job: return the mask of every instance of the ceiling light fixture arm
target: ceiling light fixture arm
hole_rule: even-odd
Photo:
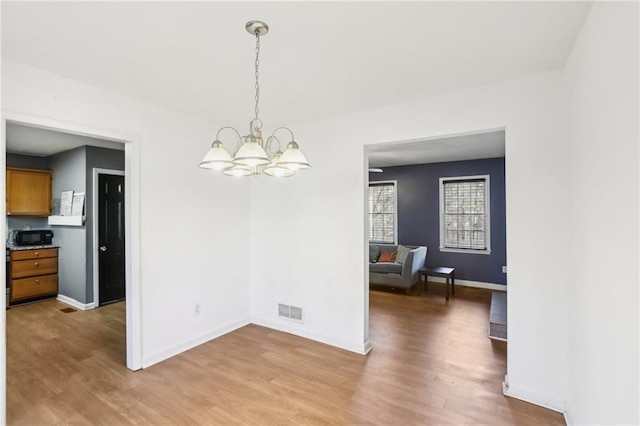
[[[280,141],[276,136],[272,135],[266,139],[265,144],[265,150],[266,150],[272,155],[276,153],[281,151],[281,146]],[[271,146],[273,141],[277,144],[277,148]]]
[[[276,132],[280,131],[281,130],[286,130],[291,136],[291,141],[293,141],[295,140],[293,132],[287,127],[280,127],[278,128],[277,128],[273,131],[271,136],[270,137],[270,138],[275,137]]]
[[[216,140],[219,140],[219,136],[222,131],[226,129],[230,129],[233,130],[238,137],[238,139],[241,139],[241,135],[238,130],[231,126],[226,126],[219,129],[216,134]]]

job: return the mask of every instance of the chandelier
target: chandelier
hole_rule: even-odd
[[[304,155],[300,150],[292,131],[286,127],[279,127],[264,141],[262,135],[262,122],[259,117],[259,101],[260,97],[259,70],[260,36],[266,35],[269,29],[266,23],[259,21],[251,21],[246,24],[246,30],[251,34],[255,35],[256,43],[255,54],[255,100],[254,117],[249,124],[249,135],[243,136],[234,127],[226,126],[219,129],[215,140],[199,165],[200,168],[217,170],[226,175],[237,176],[243,176],[258,175],[262,173],[276,177],[285,177],[292,176],[297,170],[310,168]],[[221,132],[229,130],[236,135],[236,145],[233,156],[228,153],[219,139]],[[290,139],[284,152],[281,151],[280,140],[276,137],[276,133],[281,134],[284,132]]]

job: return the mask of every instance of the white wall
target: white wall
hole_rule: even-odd
[[[215,135],[216,125],[182,115],[88,85],[5,60],[2,64],[2,112],[10,111],[53,120],[132,136],[136,141],[132,150],[133,166],[139,169],[138,196],[133,201],[140,206],[139,229],[131,230],[139,239],[141,291],[142,365],[147,366],[230,329],[247,323],[250,317],[248,256],[250,246],[248,230],[249,216],[249,183],[210,174],[196,167]],[[195,303],[201,303],[201,315],[194,316]]]
[[[570,279],[570,380],[567,416],[571,424],[640,424],[639,409],[638,292],[639,284],[638,263],[639,175],[638,124],[640,111],[638,105],[639,54],[638,3],[595,3],[569,59],[565,73],[571,105],[571,158],[573,255]]]
[[[364,199],[366,176],[364,149],[367,144],[402,141],[506,127],[507,254],[509,266],[509,347],[508,358],[509,394],[562,410],[567,396],[567,286],[571,256],[568,249],[570,216],[557,213],[569,210],[568,157],[568,123],[567,106],[562,95],[562,73],[557,71],[417,102],[387,107],[293,126],[299,143],[314,168],[299,173],[295,179],[276,181],[268,179],[256,180],[252,188],[252,310],[254,321],[363,352],[369,339],[362,319],[368,308],[365,257],[365,208]],[[279,301],[305,308],[306,322],[302,325],[278,319],[276,307]]]

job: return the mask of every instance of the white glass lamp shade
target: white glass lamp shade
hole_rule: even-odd
[[[233,165],[231,157],[228,153],[224,148],[222,142],[217,140],[212,143],[211,148],[207,152],[199,165],[200,168],[206,169],[223,170],[232,167]]]
[[[254,167],[269,164],[271,161],[268,157],[265,151],[259,143],[255,141],[246,141],[239,149],[233,158],[233,163],[236,164],[250,167]]]
[[[278,161],[278,165],[288,168],[290,170],[295,171],[299,169],[307,169],[311,167],[308,163],[304,155],[300,150],[298,145],[295,141],[291,141],[287,146],[287,148]]]
[[[270,176],[275,177],[287,177],[291,176],[295,174],[295,172],[286,167],[279,165],[278,162],[280,159],[282,154],[279,150],[274,156],[271,164],[264,169],[264,173]]]
[[[222,173],[226,175],[233,176],[248,176],[253,174],[252,170],[250,167],[242,165],[232,165],[232,167],[223,170]]]

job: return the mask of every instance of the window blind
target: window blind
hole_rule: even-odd
[[[396,186],[394,182],[389,183],[371,183],[369,186],[369,241],[373,242],[388,243],[394,244],[396,240],[395,232],[396,228]]]
[[[477,250],[484,250],[488,249],[487,238],[487,225],[488,213],[486,209],[486,178],[485,179],[449,180],[443,182],[443,197],[444,247]]]

